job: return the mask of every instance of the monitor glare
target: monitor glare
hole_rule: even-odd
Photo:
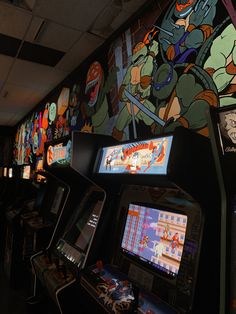
[[[102,201],[98,200],[89,208],[91,209],[86,212],[90,215],[85,214],[76,224],[79,234],[75,242],[75,246],[79,248],[82,252],[86,252],[86,251],[95,231],[99,218],[102,208]]]
[[[23,170],[22,177],[24,179],[30,179],[30,172],[31,170],[30,165],[25,165],[27,166],[23,166]]]
[[[100,162],[98,166],[98,173],[107,174],[130,174],[153,175],[163,175],[167,174],[167,166],[168,164],[173,136],[166,136],[164,137],[125,144],[121,144],[116,146],[109,147],[105,147],[102,149],[101,158]]]
[[[50,212],[51,213],[55,215],[57,215],[63,196],[65,189],[63,187],[59,186],[57,189],[55,197],[53,202],[52,205]]]
[[[4,167],[3,174],[4,177],[7,177],[8,169],[7,167]]]
[[[182,256],[187,224],[187,216],[185,215],[176,213],[170,210],[166,210],[142,206],[135,204],[130,204],[128,210],[121,245],[122,251],[129,256],[135,258],[148,266],[159,270],[163,274],[170,276],[171,278],[175,278],[178,273]]]
[[[11,168],[9,168],[8,175],[9,178],[12,178],[13,176],[13,169]]]

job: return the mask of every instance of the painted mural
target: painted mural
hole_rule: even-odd
[[[97,57],[91,63],[85,63],[79,67],[77,77],[70,81],[50,99],[44,104],[40,104],[34,112],[25,119],[18,129],[15,141],[15,159],[18,164],[30,163],[43,154],[45,142],[70,134],[72,130],[110,135],[120,141],[137,138],[146,138],[150,136],[171,132],[178,126],[184,126],[208,137],[208,131],[206,113],[210,106],[223,106],[236,104],[236,20],[235,5],[232,0],[170,0],[154,5],[103,51],[98,51]]]

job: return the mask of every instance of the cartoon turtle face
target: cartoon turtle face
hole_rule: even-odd
[[[197,1],[198,0],[176,0],[175,11],[175,16],[178,18],[184,18],[188,16],[193,9]]]
[[[132,63],[133,65],[137,65],[143,62],[143,61],[147,54],[148,50],[146,46],[143,42],[140,42],[136,44],[133,49],[132,59]]]
[[[167,99],[165,98],[169,97],[173,90],[177,82],[178,77],[176,72],[172,67],[172,65],[166,64],[162,64],[158,69],[153,75],[153,95],[160,100]]]

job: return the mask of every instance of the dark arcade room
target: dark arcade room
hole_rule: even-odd
[[[236,172],[236,4],[234,0],[0,0],[0,314],[236,314],[236,184],[234,179]]]

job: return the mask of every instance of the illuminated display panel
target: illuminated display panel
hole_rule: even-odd
[[[133,174],[152,175],[156,175],[160,174],[163,175],[167,174],[167,168],[173,136],[167,136],[165,137],[143,141],[103,148],[101,161],[98,168],[98,173],[115,174]]]
[[[41,171],[45,170],[43,168],[43,159],[38,159],[36,163],[36,171]],[[39,183],[40,182],[47,180],[45,179],[47,178],[39,174],[37,174],[36,179]]]
[[[24,179],[30,179],[30,174],[31,170],[30,165],[26,165],[28,166],[23,166],[23,170],[22,177]]]
[[[68,140],[66,143],[64,142],[54,145],[52,145],[48,146],[46,154],[46,161],[48,166],[51,167],[65,167],[70,165],[71,159],[71,140]]]
[[[127,215],[125,225],[121,246],[122,250],[130,256],[135,258],[169,275],[174,278],[177,276],[180,266],[185,238],[187,223],[187,216],[170,211],[147,207],[134,204],[130,204]]]
[[[3,172],[3,176],[6,177],[7,177],[8,168],[4,167]]]
[[[13,169],[11,168],[9,168],[8,175],[9,178],[12,178],[13,176]]]

